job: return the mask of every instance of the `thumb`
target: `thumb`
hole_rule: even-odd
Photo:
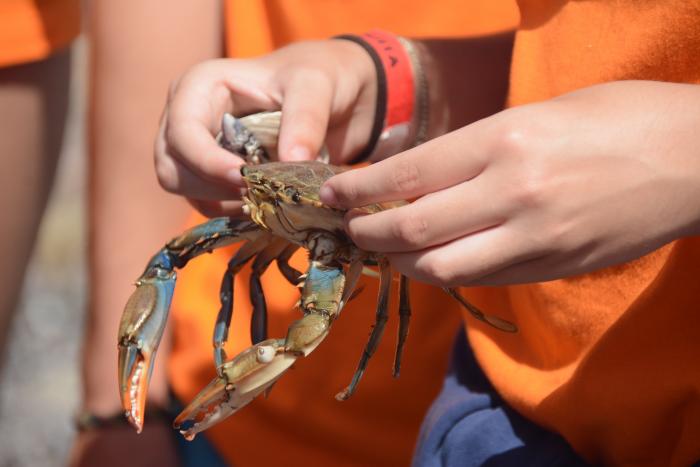
[[[329,120],[332,101],[332,87],[327,77],[323,73],[306,70],[292,75],[284,89],[284,97],[282,107],[282,118],[278,148],[280,160],[287,161],[312,160],[316,158],[324,142]]]

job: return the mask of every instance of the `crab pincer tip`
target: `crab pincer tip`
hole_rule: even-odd
[[[139,416],[135,407],[134,408],[125,410],[125,416],[132,427],[136,430],[137,434],[141,433],[143,429],[143,418]]]

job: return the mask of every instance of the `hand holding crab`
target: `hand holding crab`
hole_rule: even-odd
[[[580,274],[634,259],[682,236],[698,234],[700,221],[700,206],[687,200],[700,200],[700,158],[690,148],[699,116],[687,111],[687,102],[699,97],[698,86],[647,82],[620,82],[591,87],[545,102],[509,109],[373,165],[338,175],[321,187],[321,199],[328,204],[346,209],[396,199],[418,199],[409,205],[371,215],[350,212],[345,228],[358,247],[384,253],[395,268],[409,277],[442,286],[469,285],[497,285],[544,281]],[[655,108],[665,108],[666,117],[659,120]]]
[[[137,283],[137,288],[127,304],[119,329],[119,366],[120,392],[127,417],[139,431],[143,427],[147,387],[155,355],[166,321],[175,283],[175,269],[183,267],[196,256],[231,243],[245,242],[230,261],[221,285],[221,308],[214,327],[214,360],[219,374],[176,419],[175,424],[188,439],[241,408],[261,393],[268,390],[298,358],[309,354],[321,343],[346,303],[352,298],[356,283],[365,265],[379,265],[380,287],[375,324],[350,385],[336,396],[340,400],[347,399],[355,390],[380,340],[387,320],[389,286],[393,275],[387,259],[383,255],[359,249],[343,231],[344,210],[329,207],[319,200],[319,188],[324,181],[345,170],[322,162],[309,161],[294,163],[275,162],[253,165],[268,160],[269,152],[274,151],[280,114],[276,112],[236,119],[228,115],[224,117],[220,145],[244,155],[250,164],[240,170],[247,187],[244,210],[250,219],[217,218],[191,229],[171,241],[151,259]],[[300,307],[304,317],[291,324],[285,339],[267,339],[267,313],[259,277],[274,259],[287,279],[301,288]],[[250,293],[254,308],[251,326],[251,339],[254,345],[229,361],[223,349],[231,322],[234,275],[253,257]],[[408,279],[403,275],[400,281],[399,334],[393,373],[398,376],[409,322]],[[463,304],[476,318],[504,331],[515,332],[515,325],[484,313],[467,302],[454,288],[445,290]],[[289,266],[287,260],[300,246],[309,251],[309,267],[303,275]],[[362,207],[363,212],[374,213],[395,207],[398,203],[375,203]]]
[[[240,189],[246,187],[239,171],[245,160],[218,146],[212,137],[220,129],[221,117],[226,111],[239,116],[263,110],[283,110],[283,114],[294,116],[282,119],[279,140],[279,161],[313,160],[325,142],[332,156],[331,163],[341,164],[363,149],[370,134],[376,97],[374,66],[364,50],[352,42],[335,40],[294,44],[261,58],[246,60],[212,60],[195,66],[171,87],[155,147],[155,164],[159,181],[166,190],[188,197],[194,206],[208,216],[240,214],[241,202],[232,200],[240,197]]]

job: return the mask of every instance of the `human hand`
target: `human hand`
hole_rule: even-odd
[[[141,434],[137,434],[129,425],[108,427],[92,430],[77,433],[71,452],[68,464],[72,467],[100,466],[105,467],[128,465],[132,467],[148,467],[156,465],[173,466],[179,465],[172,427],[164,421],[158,422],[152,420]]]
[[[238,213],[240,202],[230,200],[239,198],[243,185],[239,170],[244,160],[217,146],[214,136],[218,133],[222,116],[226,111],[240,116],[263,110],[283,109],[278,151],[281,160],[310,160],[318,153],[325,139],[333,162],[342,163],[363,149],[368,141],[373,121],[377,89],[374,66],[368,54],[357,44],[342,40],[297,43],[260,58],[243,60],[232,59],[212,60],[195,66],[171,87],[155,147],[155,164],[159,181],[166,190],[187,196],[199,210],[209,216]]]
[[[694,85],[626,81],[594,86],[541,103],[507,110],[366,168],[335,175],[322,187],[321,200],[346,209],[384,201],[419,198],[409,205],[367,216],[349,212],[345,227],[354,241],[363,249],[387,253],[394,267],[410,277],[443,286],[470,285],[494,285],[543,281],[575,275],[634,259],[674,239],[700,232],[700,155],[697,151],[697,137],[700,126],[700,86]]]

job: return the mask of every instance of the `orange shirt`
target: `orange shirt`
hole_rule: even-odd
[[[232,465],[374,466],[408,465],[423,414],[440,389],[447,364],[448,353],[460,323],[459,305],[439,290],[416,282],[411,288],[413,316],[400,379],[391,378],[397,324],[396,293],[394,289],[390,320],[382,342],[354,396],[347,402],[337,402],[333,396],[350,382],[373,322],[377,293],[377,279],[363,278],[360,285],[366,288],[346,308],[327,339],[307,358],[301,359],[276,384],[269,398],[261,398],[205,433]],[[228,52],[236,56],[260,55],[295,39],[322,38],[346,32],[360,32],[378,27],[411,36],[459,36],[513,28],[517,21],[517,10],[511,1],[467,2],[456,0],[441,2],[441,8],[429,7],[424,0],[385,1],[290,1],[228,0],[227,5]],[[193,261],[180,274],[173,307],[174,348],[168,365],[173,389],[180,400],[188,401],[215,376],[211,343],[214,320],[219,307],[218,296],[220,280],[233,250],[229,248]],[[288,325],[301,315],[294,305],[300,293],[288,284],[273,265],[263,277],[270,317],[270,337],[285,337]],[[236,277],[233,322],[227,352],[231,356],[249,346],[250,303],[248,297],[249,269]],[[292,259],[297,269],[306,270],[305,253],[301,252]]]
[[[52,52],[65,46],[79,34],[80,28],[80,0],[3,0],[0,4],[0,66],[8,66],[42,59],[48,57]]]
[[[484,308],[519,323],[520,334],[509,337],[479,325],[468,327],[468,337],[487,376],[506,400],[527,417],[563,435],[579,453],[595,464],[618,465],[685,466],[700,459],[700,294],[697,282],[700,277],[700,238],[685,238],[631,263],[574,278],[504,289],[485,289],[471,297]],[[614,80],[637,79],[700,83],[700,2],[696,0],[616,1],[580,1],[520,0],[522,28],[517,35],[511,73],[510,106],[547,99],[592,84]]]

